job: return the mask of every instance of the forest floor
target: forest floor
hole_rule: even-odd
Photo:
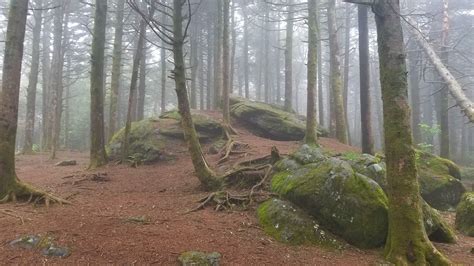
[[[382,263],[382,250],[361,250],[351,247],[334,251],[311,246],[299,247],[282,244],[265,235],[258,224],[254,205],[247,210],[223,211],[217,212],[210,208],[185,214],[198,205],[197,201],[208,194],[200,188],[184,145],[175,147],[174,153],[176,160],[132,168],[128,166],[111,164],[96,171],[85,170],[88,162],[88,154],[76,152],[60,152],[58,160],[50,161],[47,154],[17,156],[17,171],[20,179],[71,201],[72,205],[33,206],[32,204],[14,203],[0,205],[0,264],[72,264],[77,265],[96,264],[137,264],[176,265],[179,254],[185,251],[194,250],[209,252],[216,251],[222,254],[222,265],[373,265]],[[51,235],[60,245],[69,247],[73,253],[65,259],[46,257],[34,251],[15,249],[10,246],[9,242],[22,236],[33,234]],[[298,142],[278,142],[257,137],[238,127],[239,134],[237,139],[250,145],[249,156],[261,156],[269,154],[271,146],[276,146],[283,155],[297,148]],[[461,236],[457,245],[436,245],[456,263],[469,264],[474,262],[474,255],[469,252],[474,246],[474,239]],[[327,149],[338,152],[358,150],[323,137],[320,142]],[[72,159],[78,162],[77,166],[59,167],[53,165],[59,161]],[[218,155],[208,155],[210,163],[218,161]],[[145,222],[132,222],[136,217],[146,216]],[[23,222],[18,218],[2,213],[5,209],[9,213],[23,218]],[[453,213],[444,213],[446,217],[453,223]]]

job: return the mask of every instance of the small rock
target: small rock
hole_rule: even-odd
[[[16,239],[10,242],[10,245],[13,247],[21,248],[26,249],[33,249],[37,247],[37,246],[41,241],[41,237],[37,235],[28,235],[30,236],[25,236],[18,239]]]
[[[77,165],[77,164],[76,160],[66,160],[59,162],[54,165],[56,166],[72,166]]]
[[[182,266],[217,266],[221,265],[219,264],[221,257],[222,257],[220,253],[216,252],[209,253],[207,254],[202,252],[194,251],[188,251],[183,253],[179,256],[178,260]]]
[[[42,250],[42,254],[46,256],[58,257],[63,258],[67,257],[70,255],[70,251],[68,248],[62,247],[58,247],[54,245],[50,245],[52,246],[47,247]]]

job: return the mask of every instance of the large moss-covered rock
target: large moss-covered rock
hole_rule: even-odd
[[[164,152],[166,150],[165,146],[175,145],[177,141],[184,141],[184,134],[180,124],[180,117],[177,111],[170,111],[161,116],[161,119],[146,119],[132,123],[131,127],[129,140],[130,144],[128,157],[132,159],[136,162],[147,164],[153,163],[162,159],[168,159],[172,156]],[[218,140],[222,135],[222,125],[216,120],[204,114],[196,113],[192,115],[195,127],[201,142],[212,141]],[[125,129],[123,128],[115,134],[107,146],[107,153],[112,160],[116,160],[121,159],[122,147]]]
[[[193,113],[192,116],[193,121],[196,131],[197,131],[201,141],[206,141],[221,137],[223,133],[223,128],[220,122],[205,114],[199,113]],[[174,126],[160,129],[160,133],[168,136],[177,138],[184,139],[184,135],[180,123],[181,117],[177,110],[173,110],[165,113],[160,116],[161,119],[170,119],[178,121]]]
[[[445,210],[454,209],[459,202],[462,195],[465,191],[464,185],[460,182],[461,172],[458,166],[453,162],[425,152],[417,151],[417,157],[418,173],[422,197],[433,207],[440,210]],[[384,189],[386,188],[386,165],[381,156],[374,156],[366,154],[347,153],[342,155],[343,159],[350,163],[354,170],[374,180]]]
[[[453,162],[425,152],[417,152],[417,161],[420,186],[422,197],[433,207],[439,210],[450,210],[455,209],[466,189],[461,182],[461,172],[458,166]]]
[[[474,192],[470,192],[464,194],[461,201],[458,206],[456,212],[456,218],[455,225],[456,223],[456,228],[464,234],[474,237]]]
[[[294,140],[303,140],[305,133],[305,122],[294,113],[284,111],[281,107],[273,105],[236,98],[231,99],[231,115],[244,124],[250,131],[259,136],[275,140],[289,141]],[[319,130],[317,135],[325,135],[323,130]]]
[[[272,190],[305,210],[312,216],[317,218],[325,228],[338,235],[351,244],[361,247],[376,247],[382,245],[385,241],[388,223],[387,218],[387,198],[378,184],[372,180],[360,174],[356,174],[348,163],[336,158],[328,158],[319,162],[304,165],[295,170],[277,172],[272,178]]]
[[[129,138],[129,157],[133,157],[134,159],[143,163],[152,163],[157,161],[162,157],[165,144],[164,139],[159,134],[157,127],[157,120],[153,119],[147,119],[132,123]],[[116,160],[121,159],[122,151],[122,146],[124,137],[125,129],[123,128],[115,134],[107,146],[107,153],[111,159]]]
[[[381,157],[346,155],[339,157],[327,157],[317,148],[303,145],[296,152],[276,163],[274,168],[275,172],[272,179],[272,190],[291,202],[320,223],[322,227],[339,236],[348,242],[354,245],[367,248],[380,246],[384,243],[388,230],[388,201],[382,187],[373,180],[363,174],[385,176],[379,173],[381,170],[374,169],[372,174],[370,169],[362,167],[363,163],[355,164],[353,162],[362,162],[367,163],[371,166],[378,165],[383,169],[385,168]],[[442,219],[437,211],[430,207],[427,203],[423,201],[423,208],[426,231],[430,238],[436,241],[450,243],[455,242],[455,235],[449,226]]]
[[[260,205],[257,211],[259,221],[265,232],[269,235],[281,242],[294,245],[309,244],[332,248],[341,248],[343,245],[334,235],[322,228],[316,220],[294,205],[287,201],[276,199],[270,199]]]

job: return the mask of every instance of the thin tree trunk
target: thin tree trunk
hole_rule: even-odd
[[[346,5],[345,10],[345,23],[344,28],[345,26],[344,39],[344,76],[343,81],[344,83],[343,96],[345,116],[347,123],[349,120],[348,112],[349,108],[348,104],[349,90],[349,78],[350,66],[349,68],[350,60],[350,38],[351,22],[352,10],[350,5]],[[348,143],[351,144],[351,136],[350,127],[347,125]]]
[[[211,35],[212,27],[212,23],[209,21],[209,25],[207,33],[207,63],[206,76],[207,84],[206,82],[207,87],[206,92],[206,108],[207,110],[211,110],[212,106],[212,85],[213,83],[211,79],[212,79],[212,61],[213,57],[212,48],[213,48],[212,43],[212,33]],[[209,20],[212,20],[212,16],[209,16]]]
[[[292,101],[293,87],[292,89],[293,81],[292,77],[293,75],[292,65],[293,57],[293,31],[294,9],[294,0],[288,0],[288,12],[286,20],[287,20],[286,30],[285,51],[285,97],[284,108],[288,111],[292,111]]]
[[[235,61],[236,45],[236,41],[237,36],[235,20],[235,8],[236,4],[235,1],[232,1],[231,14],[231,30],[232,39],[230,61],[230,73],[229,90],[229,94],[233,94],[234,85],[235,65],[236,65]]]
[[[323,63],[322,65],[323,60],[322,55],[323,55],[322,50],[321,29],[321,25],[319,9],[319,3],[316,4],[318,4],[317,11],[318,9],[317,21],[317,25],[318,29],[317,33],[318,45],[319,48],[317,52],[318,57],[317,62],[318,60],[318,65],[317,69],[318,73],[318,106],[319,124],[324,127],[324,120],[325,112],[324,107],[323,86]]]
[[[135,96],[137,92],[138,75],[140,63],[143,55],[142,50],[145,41],[146,21],[141,18],[139,26],[139,36],[137,41],[136,48],[133,59],[132,68],[132,72],[128,103],[127,114],[125,128],[123,137],[122,156],[122,162],[124,162],[128,159],[129,153],[129,143],[130,145],[129,134],[131,129],[131,125],[133,120],[133,110],[136,110],[135,103],[136,105]]]
[[[223,122],[226,130],[231,130],[230,117],[229,97],[230,91],[230,65],[229,36],[229,18],[230,4],[230,0],[224,0],[223,3],[223,85],[224,83],[223,90]]]
[[[306,124],[305,143],[311,145],[318,145],[316,126],[316,102],[317,68],[317,0],[308,0],[308,52],[307,75],[307,115]]]
[[[181,118],[181,122],[186,142],[188,146],[194,168],[197,176],[205,188],[210,189],[214,189],[220,187],[221,183],[214,173],[209,167],[203,155],[197,134],[192,120],[186,86],[186,77],[183,48],[184,39],[182,25],[183,20],[182,13],[182,7],[183,1],[179,0],[173,0],[173,44],[175,83],[178,100],[178,107]]]
[[[336,137],[340,142],[344,143],[348,143],[347,126],[344,108],[343,95],[342,77],[340,68],[339,53],[339,46],[337,38],[337,31],[335,7],[336,1],[329,1],[328,10],[328,25],[329,31],[330,53],[331,85],[331,92],[333,104],[334,111],[331,115],[335,120],[335,133]]]
[[[248,22],[248,17],[246,11],[245,5],[243,5],[242,10],[243,8],[244,23],[244,27],[243,32],[244,36],[244,40],[243,55],[244,65],[243,69],[244,73],[245,93],[245,99],[249,99],[250,95],[249,88],[249,67],[250,69],[249,62],[249,43]]]
[[[34,131],[35,119],[36,99],[36,95],[39,71],[41,33],[42,23],[42,0],[35,0],[35,6],[37,9],[33,13],[35,23],[33,29],[32,52],[31,66],[30,71],[27,92],[27,107],[26,114],[25,137],[24,144],[22,152],[26,154],[33,152],[33,145]]]
[[[63,2],[58,1],[59,6],[54,10],[54,33],[52,67],[51,72],[52,72],[50,92],[51,92],[51,106],[50,115],[52,124],[51,137],[51,149],[50,158],[55,160],[59,142],[60,125],[62,110],[63,70],[63,61],[64,57],[63,44],[63,29],[64,11],[65,7]]]
[[[418,29],[414,29],[413,26],[406,27],[416,38],[419,44],[424,50],[435,69],[445,82],[451,96],[455,99],[457,106],[459,106],[461,110],[471,123],[474,123],[474,103],[467,97],[462,88],[462,87],[451,73],[443,63],[442,60],[436,53],[429,43],[425,40],[423,36]],[[407,17],[407,22],[412,25],[416,25],[413,20]]]
[[[361,129],[362,153],[373,154],[375,153],[374,148],[371,119],[370,73],[369,54],[369,43],[368,20],[368,7],[366,6],[359,5],[358,9],[359,39],[359,60],[360,82],[360,98],[361,120]]]
[[[214,108],[218,108],[222,107],[221,101],[223,85],[222,75],[222,1],[218,0],[216,5],[217,9],[216,17],[217,19],[215,29],[215,37],[214,35],[215,40],[214,53],[215,51],[214,60]]]
[[[50,105],[50,86],[51,78],[50,76],[51,72],[50,43],[50,30],[51,24],[49,20],[44,23],[42,42],[42,101],[42,134],[41,149],[44,151],[50,149],[51,139],[51,123],[49,114],[51,106]]]
[[[191,64],[191,87],[190,91],[191,97],[190,102],[192,110],[197,108],[197,74],[199,67],[199,62],[197,52],[198,54],[198,30],[196,26],[196,24],[193,25],[195,26],[190,26],[194,29],[190,38],[191,40],[191,60],[190,58]]]
[[[114,37],[112,65],[110,102],[109,121],[109,130],[108,139],[110,140],[114,134],[117,129],[118,115],[118,102],[120,87],[122,57],[123,22],[124,18],[124,8],[125,0],[117,0],[117,9],[115,21],[115,35]]]
[[[104,106],[103,102],[104,96],[104,64],[105,38],[107,7],[107,1],[103,0],[96,0],[95,5],[95,11],[93,37],[92,43],[91,66],[91,75],[90,79],[91,87],[91,136],[90,159],[90,163],[89,168],[92,169],[105,165],[107,163],[107,159],[105,150],[104,125]]]

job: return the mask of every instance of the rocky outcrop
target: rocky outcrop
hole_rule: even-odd
[[[464,234],[469,236],[474,237],[474,192],[470,192],[464,194],[460,203],[457,208],[456,213],[456,220],[455,222],[456,228]]]

